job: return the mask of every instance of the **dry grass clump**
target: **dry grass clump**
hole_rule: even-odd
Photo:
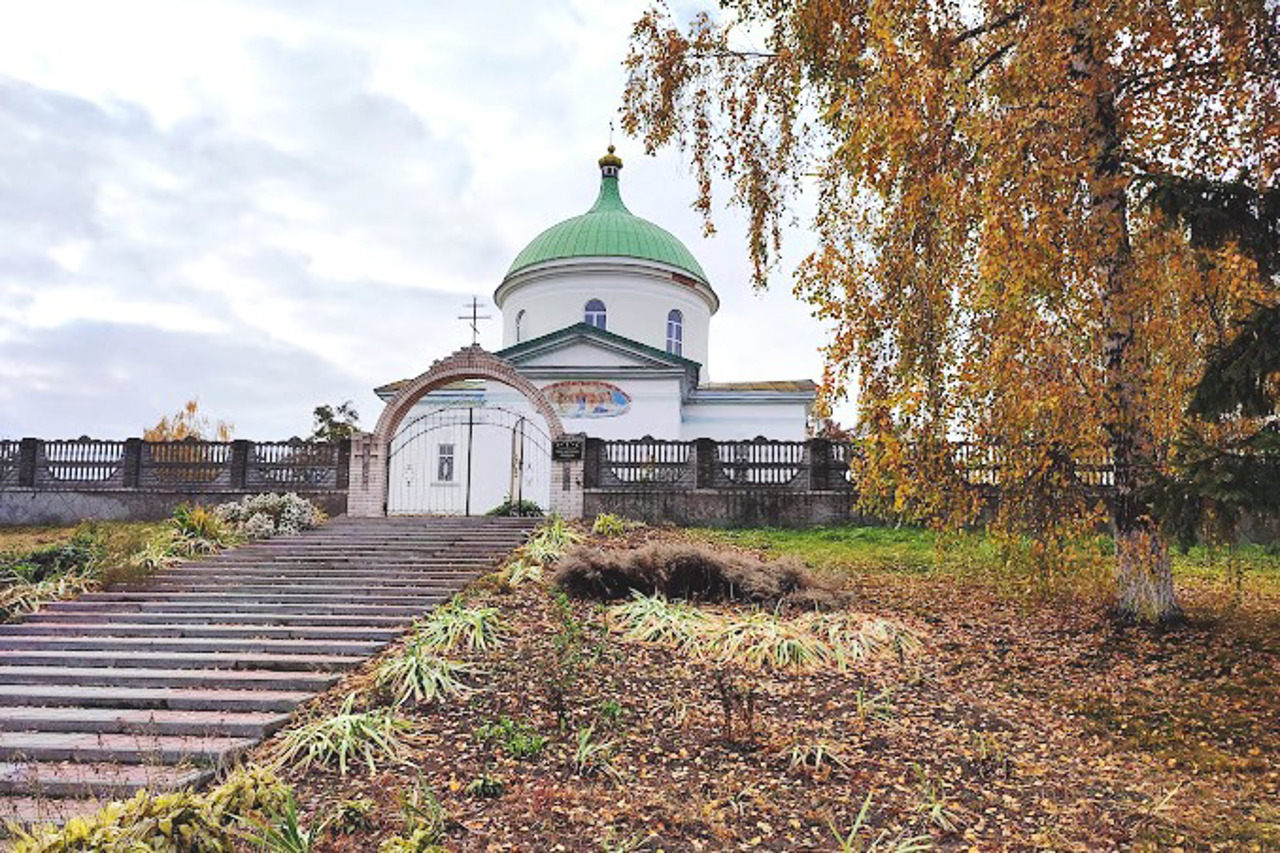
[[[894,656],[901,662],[921,648],[920,639],[906,626],[893,621],[844,612],[811,612],[788,616],[767,610],[711,612],[682,601],[632,592],[632,600],[609,608],[611,624],[627,641],[664,645],[676,648],[695,658],[720,664],[732,663],[756,671],[809,671],[823,669],[846,670],[861,661],[876,656]]]
[[[675,542],[653,542],[634,549],[604,549],[583,545],[571,548],[558,560],[552,580],[573,596],[609,601],[627,598],[634,592],[677,599],[709,601],[735,601],[774,605],[783,604],[809,609],[832,609],[844,605],[842,593],[820,583],[799,560],[788,558],[766,561],[745,553],[699,543]]]

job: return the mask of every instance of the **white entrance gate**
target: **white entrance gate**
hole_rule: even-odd
[[[481,515],[505,502],[517,507],[529,501],[546,510],[550,497],[551,440],[540,416],[530,411],[478,403],[458,403],[439,407],[405,419],[391,440],[388,452],[387,513],[395,515]]]

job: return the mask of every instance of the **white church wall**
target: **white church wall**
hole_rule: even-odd
[[[674,377],[644,378],[601,370],[595,370],[578,374],[573,379],[606,382],[619,388],[630,398],[630,406],[624,414],[608,417],[574,417],[568,409],[559,412],[565,431],[572,433],[583,432],[590,436],[611,439],[630,439],[645,436],[674,440],[681,436],[681,394],[680,381]],[[486,392],[491,403],[505,407],[527,405],[517,391],[491,383]],[[535,379],[535,384],[543,388],[563,379]]]
[[[806,439],[807,407],[806,403],[772,402],[690,402],[684,408],[680,437],[685,440],[709,438],[725,441],[754,439],[759,436],[781,441],[802,441]]]
[[[519,274],[500,288],[495,298],[502,310],[504,328],[503,347],[516,344],[516,319],[524,312],[520,322],[520,341],[527,341],[584,321],[584,307],[590,299],[599,299],[606,305],[607,330],[665,352],[668,314],[673,308],[683,312],[682,356],[703,365],[702,380],[706,381],[711,306],[698,288],[673,281],[670,274],[648,261],[645,266],[621,261],[575,259],[563,267],[549,264],[535,271]]]

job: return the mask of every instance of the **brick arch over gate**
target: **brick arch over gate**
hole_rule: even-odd
[[[538,388],[518,373],[510,362],[474,345],[462,349],[434,363],[427,371],[405,384],[385,407],[372,433],[362,433],[353,439],[348,498],[348,514],[357,517],[385,516],[388,489],[387,451],[398,427],[410,410],[427,394],[453,382],[469,379],[483,379],[498,382],[520,392],[544,418],[553,440],[565,434],[558,415]]]

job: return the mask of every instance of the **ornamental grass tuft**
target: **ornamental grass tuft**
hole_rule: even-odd
[[[444,651],[459,649],[481,652],[487,652],[501,643],[503,639],[498,608],[489,606],[467,607],[459,596],[455,596],[451,601],[434,609],[415,627],[414,640],[426,648]]]
[[[436,654],[432,647],[415,636],[399,652],[386,658],[377,668],[375,676],[377,687],[393,694],[395,705],[401,705],[410,702],[431,704],[462,695],[467,689],[460,677],[475,672],[474,668],[466,664],[450,661]]]
[[[376,772],[379,761],[403,762],[404,746],[401,734],[409,728],[409,723],[397,716],[394,709],[385,707],[362,711],[354,710],[355,693],[346,698],[338,713],[307,723],[284,733],[274,756],[276,766],[292,765],[304,770],[314,762],[330,766],[336,765],[341,775],[346,776],[349,762],[365,763],[371,773]]]

